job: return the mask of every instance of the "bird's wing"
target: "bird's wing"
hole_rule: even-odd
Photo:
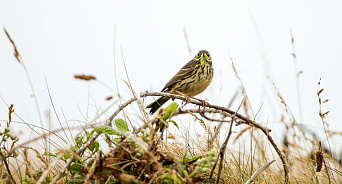
[[[187,63],[187,64],[182,67],[180,71],[169,80],[169,81],[164,87],[161,91],[163,92],[166,91],[171,90],[174,85],[180,80],[185,78],[193,72],[193,68],[195,67],[196,63],[194,60],[192,60]]]

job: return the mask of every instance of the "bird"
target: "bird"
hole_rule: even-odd
[[[181,94],[185,96],[188,100],[190,96],[191,98],[201,93],[208,87],[211,82],[213,77],[214,71],[212,64],[211,54],[206,50],[200,50],[195,56],[194,58],[187,63],[180,69],[178,73],[174,75],[164,87],[160,92],[165,92],[173,94]],[[154,114],[158,109],[170,99],[169,97],[161,97],[145,107],[150,109],[150,114]],[[205,101],[199,100],[203,103]]]

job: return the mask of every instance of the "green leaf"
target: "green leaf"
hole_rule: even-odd
[[[183,155],[182,162],[183,164],[188,162],[187,151],[188,153],[187,149]]]
[[[93,134],[94,134],[94,131],[88,132],[89,131],[85,131],[85,133],[87,140],[90,140],[91,139]]]
[[[85,179],[86,178],[78,176],[75,178],[73,178],[67,181],[67,183],[83,183]]]
[[[66,159],[68,159],[72,156],[68,153],[64,153],[61,159],[61,160],[66,161],[68,160]]]
[[[119,142],[123,139],[119,137],[120,138],[114,138],[113,141],[115,142]]]
[[[202,157],[198,155],[191,157],[188,162],[197,160],[198,159]]]
[[[165,112],[163,116],[163,120],[165,121],[171,118],[172,116],[176,111],[178,107],[178,105],[175,101],[174,103],[172,103],[167,107],[164,109],[164,113]]]
[[[88,149],[93,152],[97,152],[99,149],[99,143],[100,142],[96,141],[95,142],[89,145]]]
[[[57,154],[49,152],[43,152],[45,153],[41,156],[47,156],[48,155],[53,157],[57,157]]]
[[[77,138],[75,142],[76,142],[76,147],[78,148],[82,146],[83,144],[83,136],[81,136]]]
[[[74,172],[78,172],[81,171],[82,167],[83,169],[83,165],[76,163],[74,164],[73,164],[68,167],[68,171]]]
[[[124,133],[129,132],[128,126],[126,122],[122,119],[116,119],[115,122],[115,124],[118,130],[123,134],[126,134]]]
[[[179,127],[176,121],[172,120],[169,120],[169,122],[173,123],[177,128],[178,130],[179,128]]]
[[[95,141],[94,144],[96,149],[96,153],[99,149],[100,145],[98,141]]]
[[[97,132],[99,134],[104,133],[108,133],[106,134],[112,135],[123,136],[123,134],[116,130],[112,127],[108,126],[97,126],[99,127],[95,127],[93,131]]]

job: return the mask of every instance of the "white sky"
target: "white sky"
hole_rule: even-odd
[[[299,78],[303,116],[303,123],[322,135],[322,124],[318,115],[318,102],[316,92],[318,79],[322,77],[322,85],[325,89],[322,95],[330,100],[322,109],[331,111],[327,118],[332,130],[342,131],[339,115],[342,110],[342,76],[341,72],[342,66],[342,26],[341,1],[231,1],[84,1],[0,1],[0,26],[5,27],[14,40],[30,74],[45,121],[45,113],[51,106],[45,82],[46,78],[58,115],[63,119],[62,108],[67,120],[83,120],[81,113],[86,114],[88,106],[92,115],[97,108],[105,109],[110,103],[103,100],[112,92],[98,83],[88,83],[73,79],[73,74],[91,74],[115,89],[114,62],[114,31],[116,26],[116,61],[118,78],[126,79],[120,49],[122,49],[131,82],[136,91],[154,90],[159,91],[164,85],[198,50],[205,49],[211,52],[215,71],[213,82],[210,86],[199,98],[207,99],[211,103],[226,106],[234,93],[240,85],[231,67],[230,54],[241,77],[250,99],[254,114],[262,107],[257,119],[260,122],[268,122],[269,128],[279,127],[279,113],[285,113],[267,76],[273,80],[299,122],[299,113],[290,32],[290,28],[294,34],[298,68],[304,72]],[[2,29],[0,35],[0,96],[9,104],[13,103],[18,114],[27,122],[39,125],[38,117],[27,78],[22,67],[17,62],[13,56],[13,48]],[[0,101],[0,120],[6,120],[8,113],[5,103]],[[189,55],[182,28],[186,28],[193,54]],[[130,94],[126,86],[119,80],[120,92]],[[236,109],[240,102],[236,101],[232,109]],[[278,140],[282,134],[274,135]],[[59,128],[56,122],[52,127]],[[130,95],[123,95],[128,99]]]

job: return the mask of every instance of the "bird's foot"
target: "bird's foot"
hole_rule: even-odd
[[[186,101],[185,106],[190,100],[190,98],[196,100],[197,100],[202,103],[202,105],[204,108],[205,109],[208,104],[209,106],[209,103],[204,100],[199,99],[194,97],[190,97],[179,91],[176,91],[176,92],[185,97]]]
[[[202,103],[202,105],[204,108],[205,109],[208,104],[209,106],[209,103],[204,100],[199,99],[192,97],[193,99],[197,100]]]
[[[190,97],[183,93],[179,91],[176,91],[177,93],[183,96],[184,96],[184,97],[186,100],[185,106],[190,100]]]

